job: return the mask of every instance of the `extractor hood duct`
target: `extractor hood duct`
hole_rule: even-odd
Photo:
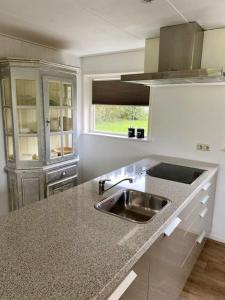
[[[122,75],[121,78],[122,81],[145,84],[146,85],[180,84],[205,83],[225,82],[225,74],[222,68],[218,69],[207,68],[201,69],[201,63],[203,43],[204,32],[198,23],[195,22],[185,23],[185,24],[163,27],[160,30],[159,62],[158,68],[159,72],[145,73]]]

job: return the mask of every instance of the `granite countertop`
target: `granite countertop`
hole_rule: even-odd
[[[217,172],[217,165],[205,163],[161,157],[152,156],[107,174],[100,178],[111,178],[113,183],[125,177],[134,177],[134,184],[124,182],[104,195],[105,197],[122,187],[127,187],[167,197],[171,200],[171,204],[149,222],[145,224],[138,224],[97,211],[94,207],[95,203],[101,200],[103,196],[98,195],[98,178],[90,181],[41,201],[0,218],[0,299],[74,299],[78,300],[93,299],[103,299],[110,294],[138,260],[163,231],[168,224],[188,203],[193,195],[199,191],[204,183]],[[203,168],[207,170],[191,185],[173,182],[142,175],[141,171],[162,161]]]

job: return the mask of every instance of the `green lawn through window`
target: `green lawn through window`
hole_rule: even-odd
[[[115,133],[123,134],[127,134],[128,133],[128,129],[129,127],[140,128],[144,128],[145,132],[145,135],[147,135],[148,129],[148,120],[138,120],[134,121],[124,120],[118,120],[120,121],[112,122],[96,122],[95,126],[95,130],[99,131]]]
[[[95,105],[95,130],[98,131],[110,133],[128,135],[128,127],[140,128],[144,128],[146,137],[148,130],[148,125],[149,107],[135,106],[110,105]]]

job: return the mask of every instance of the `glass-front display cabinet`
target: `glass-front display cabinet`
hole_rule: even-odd
[[[75,108],[73,99],[75,98],[74,92],[75,90],[74,83],[72,80],[68,80],[50,77],[44,77],[44,86],[45,96],[44,100],[45,106],[45,117],[46,129],[45,133],[47,138],[46,139],[46,152],[47,162],[51,163],[59,161],[66,160],[70,159],[76,152],[76,146],[74,134],[74,130],[76,121],[74,117],[75,115]]]
[[[64,174],[61,178],[55,175],[58,187],[62,178],[65,182],[68,177],[76,177],[76,174],[71,174],[65,170],[78,161],[78,156],[76,144],[76,80],[78,69],[74,67],[49,63],[38,60],[12,59],[0,59],[1,83],[1,97],[4,127],[6,163],[6,170],[8,174],[11,201],[10,205],[11,209],[15,209],[45,197],[49,178],[48,173]],[[23,199],[25,196],[32,199]],[[55,182],[51,182],[51,187],[54,183]],[[72,168],[77,171],[78,168]],[[62,173],[60,168],[63,168]]]

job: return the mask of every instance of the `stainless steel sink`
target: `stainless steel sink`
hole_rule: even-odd
[[[163,197],[134,190],[128,189],[124,189],[126,190],[121,190],[94,205],[96,209],[109,214],[131,221],[139,223],[145,223],[152,219],[152,217],[158,213],[170,203],[169,199]]]

